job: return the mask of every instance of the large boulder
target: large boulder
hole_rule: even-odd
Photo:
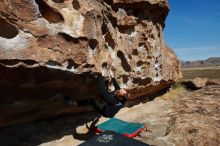
[[[183,82],[184,85],[188,88],[193,90],[200,89],[206,86],[208,79],[206,78],[197,78],[199,77],[192,79],[185,79]]]
[[[163,37],[163,31],[165,19],[169,11],[169,6],[167,0],[63,0],[1,0],[0,3],[0,96],[0,126],[10,125],[14,123],[52,117],[64,113],[77,113],[89,110],[91,109],[87,107],[67,106],[62,98],[66,97],[74,101],[89,98],[96,98],[98,94],[96,87],[96,79],[93,77],[98,74],[105,76],[109,76],[110,69],[118,81],[123,88],[130,89],[134,99],[140,96],[153,94],[168,87],[181,76],[178,60],[170,48],[166,47]]]

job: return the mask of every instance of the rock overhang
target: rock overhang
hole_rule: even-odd
[[[131,1],[117,0],[109,1],[105,0],[95,1],[67,0],[63,1],[51,0],[7,0],[0,3],[0,17],[2,29],[0,29],[0,47],[1,85],[2,89],[1,94],[8,98],[6,99],[1,99],[4,103],[23,102],[24,106],[31,102],[38,102],[39,105],[49,101],[52,103],[63,102],[60,100],[54,100],[59,95],[64,96],[68,96],[74,100],[90,98],[96,98],[98,94],[96,88],[96,80],[93,75],[100,74],[104,76],[109,76],[109,71],[112,71],[122,87],[130,89],[133,94],[133,99],[140,96],[153,94],[169,86],[178,79],[181,75],[179,68],[179,63],[175,55],[164,43],[163,34],[164,22],[169,10],[169,3],[165,0],[129,0]],[[61,103],[60,108],[58,113],[64,113],[67,107]],[[29,108],[35,108],[34,106]]]

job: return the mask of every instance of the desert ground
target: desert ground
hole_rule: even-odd
[[[211,66],[209,67],[203,67],[187,68],[183,68],[182,70],[183,78],[186,79],[192,79],[196,77],[204,78],[213,79],[220,79],[220,66]]]
[[[115,117],[130,122],[145,123],[148,129],[135,138],[151,145],[164,146],[170,146],[174,145],[179,146],[217,146],[220,142],[219,138],[220,134],[220,84],[216,82],[219,77],[220,70],[211,68],[207,69],[195,68],[197,69],[189,69],[183,70],[183,75],[184,79],[188,78],[190,79],[196,77],[204,77],[208,78],[208,82],[212,80],[212,84],[208,84],[201,89],[195,90],[186,89],[186,87],[180,83],[175,84],[171,89],[164,94],[158,96],[150,102],[148,97],[141,98],[137,104],[130,108],[123,108]],[[84,115],[72,115],[64,116],[49,120],[34,122],[36,123],[28,123],[10,127],[2,128],[0,131],[0,142],[2,145],[15,146],[34,146],[38,145],[45,146],[62,146],[77,145],[85,141],[96,134],[87,127],[92,127],[107,120],[106,118],[100,117],[95,113],[84,113]]]

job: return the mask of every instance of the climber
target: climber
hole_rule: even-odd
[[[120,87],[115,78],[112,78],[112,82],[115,88],[115,91],[111,92],[109,92],[107,87],[105,83],[104,77],[102,76],[101,76],[97,78],[98,80],[98,90],[100,94],[103,98],[103,100],[102,102],[92,99],[91,105],[93,106],[98,113],[105,117],[114,117],[114,116],[120,109],[124,107],[125,102],[130,98],[130,94],[128,90],[121,88]],[[107,80],[106,82],[108,82]]]

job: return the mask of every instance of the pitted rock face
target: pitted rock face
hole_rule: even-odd
[[[18,113],[5,110],[6,114],[0,118],[0,125],[4,125],[14,115],[22,119],[26,112],[30,114],[32,109],[36,109],[41,107],[37,114],[29,117],[35,119],[53,116],[63,113],[70,112],[79,112],[83,110],[72,109],[64,104],[63,98],[67,97],[74,101],[89,98],[96,98],[98,94],[96,87],[96,80],[94,77],[97,73],[108,77],[111,70],[122,88],[130,89],[133,98],[145,95],[151,95],[167,87],[181,76],[179,68],[179,63],[174,53],[164,44],[163,34],[164,22],[169,10],[168,0],[63,0],[0,0],[0,79],[1,107],[6,107],[10,105]],[[47,110],[47,113],[43,113],[42,110]]]

